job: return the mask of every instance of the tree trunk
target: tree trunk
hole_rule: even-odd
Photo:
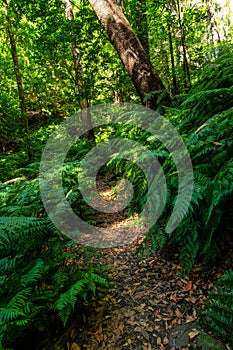
[[[177,0],[177,14],[180,27],[181,42],[183,54],[183,67],[185,82],[185,87],[186,89],[190,86],[191,82],[191,81],[188,62],[187,55],[186,37],[185,34],[184,25],[183,10],[180,6],[179,0]]]
[[[24,92],[21,74],[19,66],[19,63],[17,50],[15,38],[14,34],[10,17],[8,14],[8,5],[7,0],[3,0],[4,9],[7,27],[7,29],[10,41],[11,51],[14,68],[17,84],[19,100],[22,120],[24,125],[27,137],[27,150],[28,156],[30,161],[33,160],[33,151],[30,146],[30,133],[28,121],[28,116],[27,114],[25,101]]]
[[[110,41],[116,50],[134,85],[140,97],[143,104],[152,109],[156,109],[159,104],[159,92],[166,89],[165,88],[160,78],[153,68],[151,63],[142,45],[120,8],[114,0],[89,0],[89,2],[107,33]],[[147,95],[152,92],[155,94]]]
[[[147,16],[145,12],[146,10],[146,0],[138,0],[140,8],[139,10],[139,14],[138,23],[137,23],[140,30],[140,32],[139,39],[142,44],[143,47],[146,52],[148,57],[150,57],[149,44],[148,31]]]
[[[178,93],[177,81],[176,77],[175,66],[174,54],[173,47],[171,31],[171,27],[169,21],[167,23],[168,30],[169,46],[169,47],[171,63],[172,75],[173,86],[172,93],[175,95],[179,94]]]
[[[123,13],[124,13],[124,0],[116,0],[117,3],[120,7]]]
[[[161,62],[163,62],[163,68],[162,72],[164,79],[167,83],[167,86],[169,86],[171,85],[170,76],[169,61],[168,52],[167,54],[167,49],[163,40],[161,40],[160,43],[160,54]]]
[[[214,45],[216,45],[221,42],[220,38],[220,35],[218,30],[216,21],[215,16],[214,6],[212,0],[206,0],[206,1],[208,8],[208,14],[210,30],[212,41]]]
[[[174,9],[177,18],[178,24],[178,31],[173,25],[173,30],[176,41],[177,54],[178,54],[179,59],[179,63],[182,67],[184,78],[184,80],[183,78],[185,90],[189,89],[191,82],[189,67],[188,60],[188,54],[187,50],[186,39],[184,23],[183,10],[182,6],[180,6],[180,1],[178,0],[172,0],[170,6],[169,4],[170,10]]]
[[[70,31],[70,35],[72,39],[71,45],[71,49],[73,58],[75,75],[75,83],[77,87],[79,96],[79,105],[81,110],[82,122],[84,128],[88,128],[89,130],[86,135],[90,139],[94,141],[95,140],[94,133],[92,126],[91,116],[89,110],[87,110],[89,103],[86,95],[82,63],[80,56],[80,52],[76,40],[74,31]],[[66,18],[70,21],[74,21],[74,15],[72,7],[72,4],[70,0],[62,0],[65,8]]]

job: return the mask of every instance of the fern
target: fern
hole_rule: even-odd
[[[39,259],[34,263],[34,266],[30,269],[28,273],[21,277],[20,284],[24,287],[34,285],[39,282],[37,281],[41,279],[42,279],[45,274],[46,274],[48,267],[46,267],[43,260]]]
[[[203,312],[203,319],[205,324],[207,328],[212,330],[216,335],[222,336],[232,347],[233,343],[233,336],[232,332],[233,326],[233,271],[231,269],[225,273],[223,277],[219,279],[217,283],[219,287],[218,288],[216,293],[212,292],[210,293],[206,302],[204,311]]]
[[[167,115],[181,134],[186,144],[192,160],[194,176],[194,184],[192,198],[189,206],[184,193],[184,200],[177,203],[178,179],[174,163],[172,161],[172,155],[161,157],[161,162],[167,179],[167,199],[166,206],[157,224],[151,230],[137,252],[158,250],[167,251],[178,251],[184,274],[189,273],[194,263],[198,259],[204,262],[213,261],[220,253],[225,243],[225,232],[226,222],[230,221],[231,209],[233,198],[233,82],[232,70],[233,60],[229,53],[233,51],[231,45],[226,51],[222,51],[216,59],[211,59],[210,66],[206,67],[196,85],[191,90],[179,109],[167,109]],[[182,217],[184,218],[177,228],[166,235],[165,228],[172,211],[176,205],[176,211],[171,221],[173,228]],[[153,145],[156,149],[156,153],[164,152],[164,147],[154,141]],[[220,79],[216,82],[208,73],[214,68],[214,74]],[[221,69],[225,70],[223,78]],[[153,137],[147,138],[153,141]]]
[[[198,77],[197,82],[193,87],[190,93],[191,95],[197,91],[204,90],[210,90],[217,89],[222,87],[227,88],[231,87],[233,84],[233,44],[229,45],[219,46],[216,53],[214,58],[210,57],[205,64],[205,66],[201,69]]]
[[[58,313],[65,325],[77,307],[81,307],[82,303],[96,293],[98,287],[105,289],[107,281],[105,277],[98,277],[99,267],[93,267],[94,274],[88,274],[90,267],[81,265],[77,259],[77,248],[71,249],[72,245],[69,240],[62,237],[52,223],[47,218],[40,218],[17,216],[0,216],[0,252],[1,256],[0,263],[0,295],[1,299],[0,312],[0,347],[4,348],[25,341],[28,333],[33,332],[36,328],[37,332],[46,332],[46,320],[52,316],[56,319]],[[61,299],[62,295],[64,304],[61,308]],[[71,258],[76,264],[68,263]],[[4,206],[4,213],[7,213],[7,206]],[[12,198],[14,198],[12,189]]]
[[[55,309],[59,310],[58,314],[64,325],[65,325],[71,316],[74,311],[76,307],[81,304],[83,299],[85,301],[90,297],[95,295],[97,290],[98,286],[102,288],[105,287],[109,287],[108,281],[103,277],[93,271],[89,270],[90,271],[79,273],[79,277],[78,281],[73,284],[66,292],[60,295],[55,305]]]
[[[79,297],[83,298],[85,301],[86,297],[85,289],[87,282],[86,278],[81,280],[77,281],[69,290],[61,295],[60,296],[57,301],[55,305],[55,307],[59,312],[58,314],[64,324],[65,325],[72,314],[75,308],[76,303],[78,298]]]

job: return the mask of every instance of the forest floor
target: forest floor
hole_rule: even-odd
[[[108,248],[100,250],[98,257],[91,258],[99,264],[109,266],[109,275],[112,287],[107,295],[87,307],[83,312],[81,325],[73,325],[65,335],[54,345],[54,349],[83,350],[147,350],[162,349],[169,350],[204,349],[203,340],[206,345],[206,349],[231,349],[227,344],[222,344],[213,338],[209,338],[208,334],[203,331],[199,321],[200,314],[209,292],[214,289],[214,282],[223,275],[226,270],[232,267],[233,245],[219,261],[217,266],[205,266],[196,264],[188,277],[179,277],[181,267],[178,262],[178,254],[168,259],[157,254],[151,258],[141,260],[134,254],[139,241],[116,248]]]

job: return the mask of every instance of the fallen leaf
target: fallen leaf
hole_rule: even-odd
[[[148,342],[150,337],[147,331],[143,330],[142,329],[142,334],[144,338],[145,338]]]
[[[192,297],[188,296],[190,297],[185,298],[185,300],[194,304],[197,302],[197,299],[193,297]]]
[[[141,285],[142,282],[141,281],[139,282],[133,283],[134,286],[138,286]]]
[[[207,125],[208,125],[206,121],[205,123],[200,126],[194,133],[196,134],[203,128]]]
[[[183,314],[177,309],[176,309],[175,313],[177,317],[181,319],[182,317],[183,319]]]
[[[167,272],[162,266],[161,269],[162,274],[166,275],[167,273]]]
[[[159,310],[155,310],[154,313],[155,317],[156,316],[159,314]]]
[[[134,317],[131,317],[131,318],[127,320],[127,324],[129,324],[133,326],[138,324],[137,321],[134,320]]]
[[[101,322],[99,326],[98,332],[100,333],[104,332],[103,331]]]
[[[102,333],[100,334],[96,334],[96,340],[99,342],[97,343],[101,343],[103,340],[103,334]],[[75,349],[72,350],[79,350],[79,347],[78,349],[75,348]]]
[[[125,317],[130,318],[136,314],[137,313],[133,310],[127,310],[124,314]]]
[[[120,333],[122,333],[124,329],[124,323],[121,323],[118,328],[119,331],[120,329]]]
[[[192,281],[189,281],[186,285],[185,287],[186,291],[190,291],[192,288]]]
[[[187,282],[187,280],[183,278],[181,278],[180,281],[182,281],[183,284],[186,284]]]
[[[77,335],[78,332],[77,329],[73,328],[71,332],[70,337],[73,341]]]
[[[157,337],[157,345],[161,345],[162,343],[162,341],[160,337]]]
[[[170,295],[169,299],[172,301],[174,301],[176,304],[177,300],[176,297],[174,295]]]
[[[186,318],[186,319],[185,323],[189,323],[192,322],[197,319],[197,317],[192,315],[188,315]]]
[[[71,348],[71,350],[81,350],[77,343],[72,343]]]
[[[137,312],[144,313],[145,312],[144,307],[147,305],[144,303],[142,304],[135,307],[134,306],[134,310],[139,311]]]
[[[196,329],[192,330],[192,331],[188,333],[189,338],[192,339],[197,336],[200,332],[199,330],[194,330]]]
[[[139,326],[138,326],[134,328],[134,332],[136,332],[141,333],[143,329],[143,327]]]
[[[83,312],[82,314],[83,322],[86,323],[86,316]]]

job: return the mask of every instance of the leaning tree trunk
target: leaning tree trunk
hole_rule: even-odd
[[[116,50],[134,85],[140,97],[143,104],[152,109],[157,109],[159,102],[159,92],[166,89],[165,88],[160,78],[153,68],[151,63],[140,41],[120,8],[114,0],[88,0],[94,10],[99,20],[106,31],[111,42]],[[147,95],[154,91],[154,94]]]
[[[21,117],[23,122],[27,137],[27,146],[26,144],[28,156],[30,161],[33,160],[33,151],[30,146],[30,133],[28,121],[28,116],[26,111],[26,107],[22,79],[20,70],[19,65],[18,55],[17,51],[16,42],[13,30],[10,16],[8,14],[8,5],[7,0],[3,0],[4,9],[7,27],[7,29],[10,41],[11,51],[14,68],[17,84],[19,100],[20,105]]]
[[[70,31],[70,35],[72,39],[71,46],[71,50],[73,58],[75,75],[75,83],[77,87],[79,96],[79,105],[81,110],[82,122],[85,129],[85,127],[90,130],[87,133],[87,137],[92,140],[95,141],[94,133],[92,128],[92,124],[90,112],[87,108],[89,105],[88,100],[86,95],[84,77],[81,58],[80,57],[80,52],[77,43],[75,39],[75,35],[74,31]],[[70,21],[74,21],[74,15],[72,7],[72,4],[70,0],[62,0],[65,7],[66,18]]]

